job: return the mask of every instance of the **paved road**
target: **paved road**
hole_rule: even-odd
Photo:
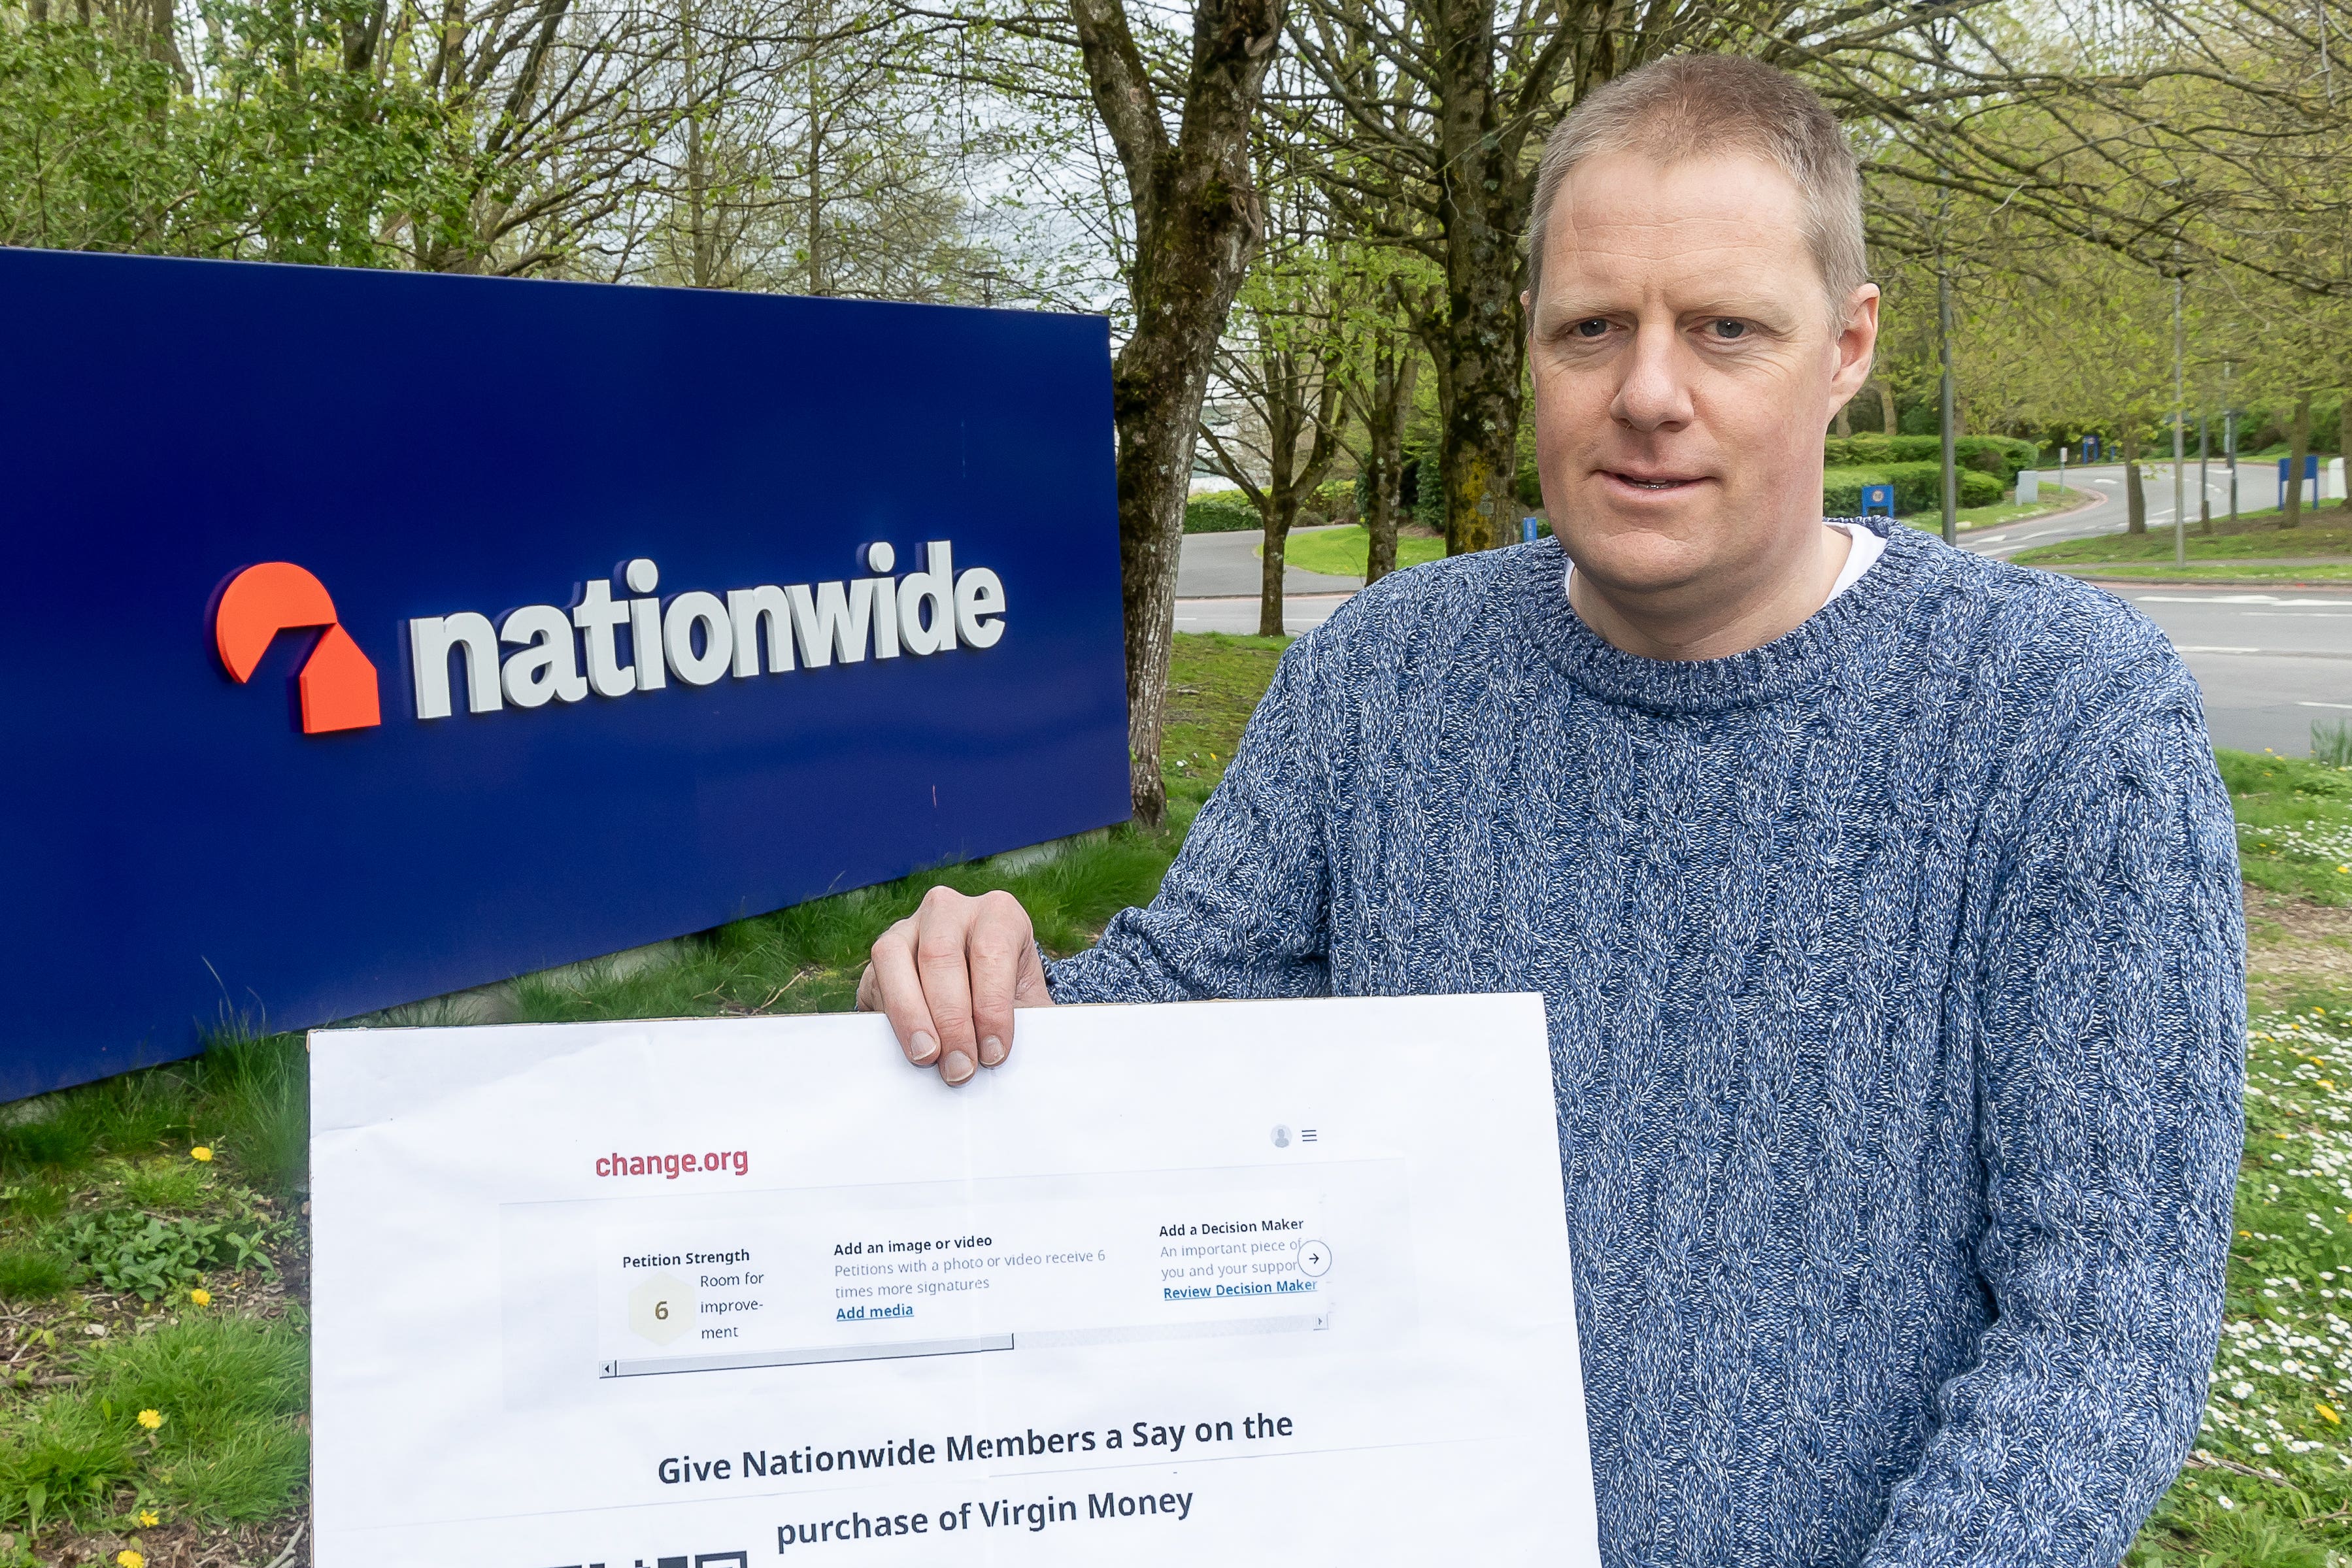
[[[2131,601],[2163,629],[2187,660],[2203,692],[2210,727],[2217,745],[2305,755],[2313,722],[2352,719],[2352,591],[2320,590],[2202,589],[2183,585],[2152,587],[2116,584],[2110,590]],[[2126,514],[2124,470],[2118,464],[2068,470],[2068,484],[2099,497],[2092,506],[2070,513],[1963,536],[1963,549],[2004,558],[2033,546],[2122,529]],[[2239,469],[2239,506],[2243,512],[2273,507],[2281,499],[2275,462],[2254,462]],[[2150,529],[2168,531],[2173,518],[2169,461],[2147,476]],[[2215,517],[2228,515],[2227,470],[2213,464],[2207,486]],[[2197,471],[2192,464],[2186,475],[2188,523],[2195,528]]]
[[[2179,585],[2145,588],[2117,584],[2111,589],[2157,622],[2186,659],[2203,694],[2209,727],[2217,745],[2305,756],[2314,722],[2352,721],[2352,591],[2295,589],[2250,591],[2239,588],[2202,590]]]
[[[2068,468],[2066,485],[2097,497],[2091,506],[2065,514],[1963,535],[1963,547],[2001,558],[2037,546],[2107,531],[2120,531],[2126,525],[2126,505],[2124,467],[2119,464]],[[2239,506],[2242,512],[2266,509],[2280,504],[2275,462],[2247,462],[2239,468]],[[2171,472],[2168,460],[2152,469],[2144,467],[2149,528],[2168,529],[2173,520]],[[2229,510],[2228,474],[2225,465],[2214,462],[2208,469],[2207,488],[2215,517],[2226,517]],[[2198,470],[2192,460],[2184,471],[2185,508],[2191,531],[2200,520],[2197,501]],[[2054,483],[2055,469],[2042,471]]]
[[[1262,591],[1263,563],[1257,553],[1264,536],[1257,531],[1185,535],[1181,547],[1177,594],[1180,599],[1244,597],[1254,601],[1248,611],[1248,630],[1255,631],[1255,600]],[[1322,575],[1286,566],[1285,578],[1286,596],[1309,592],[1351,591],[1362,585],[1359,578]],[[1293,529],[1294,537],[1321,530],[1311,528]]]

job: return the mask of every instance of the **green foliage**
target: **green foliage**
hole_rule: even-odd
[[[185,1213],[200,1208],[215,1195],[215,1184],[206,1167],[186,1158],[160,1155],[143,1161],[113,1161],[101,1174],[116,1182],[125,1201],[135,1208]]]
[[[1292,537],[1286,545],[1286,564],[1307,571],[1361,578],[1368,565],[1370,533],[1359,527]],[[1402,535],[1397,541],[1396,566],[1400,569],[1443,558],[1446,550],[1444,538],[1419,535]]]
[[[44,1300],[62,1293],[75,1282],[79,1271],[71,1260],[45,1248],[27,1246],[0,1246],[0,1301],[17,1302]]]
[[[2321,766],[2339,769],[2352,768],[2352,721],[2315,721],[2311,727],[2310,750],[2311,760]]]
[[[2214,561],[2352,555],[2352,515],[2339,502],[2305,511],[2306,524],[2290,532],[2278,529],[2276,511],[2246,515],[2234,524],[2224,518],[2215,518],[2213,536],[2200,534],[2193,520],[2184,545],[2189,559]],[[2043,565],[2120,561],[2171,562],[2176,546],[2171,528],[2163,525],[2137,536],[2116,530],[2023,550],[2012,559],[2023,564]]]
[[[1861,514],[1861,488],[1867,484],[1891,483],[1895,486],[1896,513],[1906,516],[1940,508],[1941,468],[1939,461],[1885,464],[1874,467],[1842,467],[1824,470],[1824,515],[1845,517]],[[2003,485],[1996,476],[1969,467],[1957,470],[1959,505],[1964,507],[1996,505],[2003,498]]]
[[[2252,884],[2334,905],[2352,904],[2352,775],[2321,762],[2218,748],[2215,755],[2237,816],[2242,874]]]
[[[1898,435],[1891,437],[1876,434],[1862,434],[1845,437],[1830,437],[1825,440],[1825,465],[1832,468],[1873,467],[1925,463],[1941,465],[1941,444],[1939,435]],[[2011,484],[2019,469],[2036,465],[2039,451],[2033,443],[2011,437],[1975,435],[1956,438],[1955,457],[1958,466],[1992,476],[2002,488]]]
[[[342,30],[364,24],[366,8],[353,0],[281,5],[247,0],[205,0],[205,91],[190,92],[170,68],[110,29],[62,22],[0,28],[0,244],[383,267],[399,258],[384,241],[396,215],[426,231],[464,225],[468,178],[453,120],[414,81],[342,67]]]
[[[54,248],[151,249],[161,237],[164,215],[188,182],[173,114],[175,84],[169,68],[98,28],[58,25],[0,28],[0,243]]]
[[[130,1488],[144,1500],[205,1521],[230,1521],[268,1518],[287,1507],[308,1473],[308,1440],[299,1420],[308,1398],[308,1348],[302,1334],[288,1323],[212,1314],[194,1314],[143,1333],[94,1343],[79,1359],[80,1384],[0,1415],[0,1524],[39,1526],[65,1519],[89,1524],[113,1516],[117,1491]],[[157,1411],[163,1424],[150,1435],[138,1421],[141,1410]]]
[[[240,1176],[266,1190],[289,1197],[307,1189],[310,1130],[306,1047],[303,1036],[289,1033],[257,1038],[233,1032],[217,1038],[197,1064],[195,1077],[202,1095],[200,1121],[222,1149],[234,1157]]]
[[[250,1267],[274,1276],[276,1270],[266,1246],[284,1237],[286,1224],[257,1219],[232,1229],[228,1224],[182,1217],[168,1218],[136,1211],[117,1209],[88,1216],[68,1227],[65,1242],[106,1289],[135,1294],[151,1303],[184,1291],[213,1270],[237,1272]]]
[[[1191,497],[1186,504],[1184,533],[1192,534],[1234,531],[1258,531],[1264,528],[1264,519],[1244,493],[1236,489],[1209,492]]]

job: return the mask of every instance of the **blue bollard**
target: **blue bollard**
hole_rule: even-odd
[[[1862,486],[1862,516],[1882,515],[1891,519],[1895,517],[1894,486],[1887,484],[1876,484]]]

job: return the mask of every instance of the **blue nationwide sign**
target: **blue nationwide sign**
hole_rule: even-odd
[[[1,705],[12,757],[0,779],[12,1028],[0,1046],[0,1096],[18,1097],[196,1051],[215,1030],[300,1028],[615,950],[1126,818],[1129,789],[1107,322],[1098,318],[575,284],[0,250],[8,373],[0,377],[0,493],[16,597]]]

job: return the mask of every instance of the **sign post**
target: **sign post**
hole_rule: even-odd
[[[3,716],[16,747],[0,797],[10,821],[1,935],[25,977],[0,1063],[0,1099],[34,1093],[198,1051],[207,1030],[306,1027],[699,930],[808,899],[1124,820],[1129,780],[1107,322],[1092,318],[618,287],[29,251],[0,251],[18,375],[0,380],[0,462],[20,596]],[[134,444],[96,409],[155,409]]]

